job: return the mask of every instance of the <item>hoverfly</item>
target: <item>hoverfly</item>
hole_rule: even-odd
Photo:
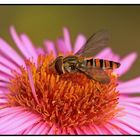
[[[76,72],[80,72],[84,74],[89,78],[93,80],[95,80],[101,83],[105,84],[110,82],[110,79],[107,73],[106,74],[106,70],[113,70],[120,67],[120,63],[108,60],[100,59],[94,59],[93,56],[95,53],[97,49],[107,47],[109,43],[109,35],[107,31],[99,31],[92,35],[81,48],[81,49],[77,51],[74,55],[66,56],[68,57],[59,56],[55,59],[51,65],[51,66],[53,65],[57,73],[60,74]]]

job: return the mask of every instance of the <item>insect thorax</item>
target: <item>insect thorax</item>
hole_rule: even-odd
[[[63,67],[65,72],[75,72],[78,70],[76,68],[78,64],[79,60],[77,56],[73,55],[72,56],[68,56],[63,59]]]
[[[55,61],[55,68],[59,75],[60,74],[73,72],[77,72],[78,70],[78,68],[83,68],[85,71],[88,66],[87,63],[89,60],[85,59],[85,58],[73,55],[74,56],[69,56],[65,57],[61,56],[57,57]],[[92,66],[91,64],[90,66]],[[90,61],[91,63],[91,60]]]

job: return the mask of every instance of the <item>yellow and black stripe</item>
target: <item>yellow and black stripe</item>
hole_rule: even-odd
[[[119,67],[120,65],[120,63],[112,61],[101,59],[89,59],[87,60],[86,61],[86,65],[88,66],[92,66],[96,68],[107,69],[115,69]]]

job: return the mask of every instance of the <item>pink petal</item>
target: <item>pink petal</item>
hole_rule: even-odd
[[[0,96],[4,96],[6,94],[4,92],[0,90]]]
[[[80,135],[89,135],[96,134],[95,129],[94,132],[92,128],[91,130],[91,128],[87,126],[82,126],[84,127],[76,128],[76,131],[79,136]]]
[[[122,123],[129,127],[133,130],[137,132],[137,134],[140,133],[140,124],[139,117],[138,117],[128,114],[125,115],[118,118],[118,120]],[[133,134],[132,131],[131,134]]]
[[[2,86],[6,87],[8,83],[8,82],[1,80],[0,81],[0,86]]]
[[[113,125],[108,123],[109,124],[105,124],[104,127],[113,135],[119,135],[124,134],[120,132],[119,129],[115,128]]]
[[[12,77],[0,71],[0,80],[2,81],[9,82],[11,80],[8,80]]]
[[[118,117],[120,121],[121,120],[123,122],[129,124],[127,125],[131,125],[129,126],[134,128],[133,129],[140,132],[140,121],[139,120],[140,116],[139,118],[140,110],[140,106],[137,104],[132,103],[128,102],[122,102],[120,103],[125,109],[122,111],[126,114],[122,115],[124,116]]]
[[[83,130],[79,128],[75,128],[76,131],[78,135],[84,135],[84,134]]]
[[[124,82],[120,83],[119,86],[123,88],[127,88],[131,86],[131,87],[134,86],[139,85],[140,83],[140,77],[135,77],[137,78]]]
[[[24,46],[28,51],[30,55],[27,57],[33,57],[35,63],[37,63],[37,60],[38,56],[36,52],[35,48],[28,36],[24,34],[22,34],[21,37],[22,43],[23,41]]]
[[[140,118],[140,114],[137,112],[140,112],[140,110],[137,109],[132,107],[126,106],[124,111],[128,114],[133,115]]]
[[[13,114],[9,114],[8,116],[1,117],[0,122],[1,126],[0,124],[0,129],[2,129],[3,125],[7,122],[11,120],[13,119],[11,118],[13,118],[17,115],[19,114],[17,112]]]
[[[25,111],[25,109],[21,107],[5,107],[7,108],[0,109],[0,117],[7,116],[5,115],[9,116],[11,114],[19,112]]]
[[[138,87],[136,85],[135,87],[126,89],[119,89],[118,87],[118,91],[119,90],[121,94],[126,94],[135,93],[139,93],[140,92],[140,88],[136,88]]]
[[[66,47],[65,42],[64,43],[63,39],[59,38],[57,41],[58,48],[60,53],[63,53],[65,56],[68,52],[68,51]]]
[[[116,54],[114,54],[110,48],[106,48],[104,49],[99,53],[95,56],[95,58],[104,59],[105,60],[109,60],[117,62],[121,61],[120,60],[120,56]]]
[[[1,70],[0,68],[0,80],[2,81],[9,82],[9,81],[13,76],[14,75],[10,74],[10,71],[6,68],[1,65],[0,66]],[[6,72],[4,71],[7,71],[7,74]],[[9,72],[9,75],[8,73]]]
[[[9,93],[9,91],[7,87],[0,86],[0,95],[4,95],[8,93]]]
[[[112,52],[111,48],[106,48],[104,49],[94,57],[101,58],[103,58],[108,59],[111,53],[112,56]]]
[[[127,102],[124,101],[120,102],[120,105],[133,107],[134,108],[140,110],[140,106],[137,104],[131,102]]]
[[[54,133],[55,125],[54,125],[52,126],[51,126],[48,132],[48,135],[53,135]]]
[[[103,130],[104,129],[102,129],[96,125],[91,126],[94,127],[96,134],[101,135],[105,134]]]
[[[46,123],[44,122],[40,122],[41,124],[39,128],[37,129],[35,134],[41,134],[39,135],[47,134],[46,131],[47,126],[48,127]]]
[[[36,133],[36,135],[41,133],[39,131],[39,130],[41,127],[43,123],[41,122],[38,123],[33,125],[32,128],[28,133],[28,135],[33,134],[35,135]]]
[[[27,49],[27,47],[26,49],[22,41],[18,35],[14,27],[12,25],[10,28],[10,32],[13,39],[18,48],[25,57],[25,58],[29,58],[30,55]]]
[[[3,99],[7,99],[7,96],[5,95],[1,95],[0,93],[0,98]]]
[[[16,125],[19,121],[21,123],[22,120],[25,120],[30,117],[32,118],[36,117],[35,118],[38,116],[32,113],[33,112],[26,111],[20,107],[21,108],[16,107],[12,107],[10,108],[14,110],[9,110],[11,111],[7,112],[9,109],[9,107],[6,111],[6,108],[4,111],[6,112],[0,112],[3,113],[1,114],[5,116],[1,117],[1,118],[0,122],[1,121],[6,123],[1,123],[0,129],[2,129],[3,124],[5,126],[9,124],[10,123],[11,123],[16,120]],[[11,129],[9,128],[15,125],[14,123],[12,126],[10,125],[11,126],[5,129]],[[11,120],[10,118],[14,116],[17,116],[15,117]],[[9,120],[10,119],[10,121],[6,121]]]
[[[67,28],[64,28],[63,31],[64,37],[64,41],[66,46],[65,46],[67,51],[70,52],[72,51],[72,47],[70,39],[70,34]]]
[[[119,99],[119,103],[118,106],[119,108],[123,108],[123,110],[119,113],[118,117],[123,116],[127,114],[127,115],[131,115],[135,116],[139,118],[140,117],[140,113],[137,112],[140,112],[140,108],[138,104],[135,104],[130,102],[124,101]]]
[[[50,127],[45,123],[44,122],[44,127],[45,127],[43,131],[42,130],[41,134],[46,134],[47,136],[49,129],[50,131]]]
[[[45,55],[45,51],[41,48],[36,48],[36,51],[38,55]]]
[[[36,123],[32,125],[27,128],[23,131],[19,132],[23,135],[28,135],[28,134],[32,128],[33,128]]]
[[[10,69],[6,68],[4,65],[0,65],[0,71],[7,74],[7,75],[12,76],[14,75],[12,74]]]
[[[122,97],[119,99],[121,103],[123,100],[124,102],[128,102],[133,103],[140,104],[140,97],[139,96],[137,97],[128,97],[130,98],[125,97],[125,98]]]
[[[117,120],[114,120],[109,123],[121,132],[121,133],[125,135],[126,134],[137,134],[137,132],[126,125]]]
[[[124,94],[135,93],[139,93],[140,91],[140,85],[139,87],[140,83],[140,77],[138,77],[132,80],[126,81],[128,82],[123,82],[118,85],[117,90],[119,90],[119,92]]]
[[[80,35],[77,36],[76,41],[74,47],[74,53],[75,53],[85,44],[86,40],[85,36],[84,36],[80,34]]]
[[[126,73],[128,71],[135,61],[137,57],[137,53],[133,52],[135,53],[131,53],[121,60],[120,64],[121,64],[120,68],[116,69],[115,72],[120,75],[122,75]]]
[[[68,134],[67,133],[63,131],[64,132],[60,131],[62,130],[60,129],[54,125],[48,127],[48,131],[47,134],[50,135],[56,135],[60,134],[60,135],[64,134]],[[55,132],[56,128],[58,131],[59,132]]]
[[[95,130],[94,132],[90,127],[86,126],[81,127],[82,131],[83,129],[84,134],[88,135],[95,134]]]
[[[23,59],[19,56],[15,50],[13,50],[11,46],[6,42],[2,39],[0,37],[0,52],[1,52],[7,56],[8,58],[9,56],[9,60],[10,59],[20,66],[20,65],[24,65],[24,63]]]
[[[7,99],[1,99],[0,97],[0,104],[2,104],[7,103]]]
[[[9,68],[9,69],[18,71],[19,73],[19,67],[18,67],[13,63],[9,61],[9,60],[2,56],[0,56],[0,63],[3,64]]]
[[[0,131],[1,133],[10,134],[17,134],[24,130],[25,130],[29,127],[32,126],[39,121],[40,121],[40,118],[39,117],[35,115],[30,112],[24,112],[27,114],[24,114],[22,113],[8,121],[8,123],[4,123],[3,125],[3,129]],[[17,123],[14,123],[15,122]]]
[[[64,129],[62,132],[61,128],[59,128],[54,125],[50,126],[48,126],[46,132],[46,134],[51,135],[64,135],[68,134]],[[55,133],[56,128],[57,130]]]
[[[112,51],[111,48],[106,48],[104,49],[99,53],[94,57],[96,58],[105,59],[110,60],[115,56]],[[115,61],[117,60],[112,59]]]
[[[26,66],[28,74],[30,84],[34,98],[38,104],[39,104],[39,103],[35,89],[34,84],[34,83],[31,71],[30,66],[27,64]]]
[[[102,128],[104,132],[105,135],[112,135],[112,132],[110,128],[106,127],[106,124],[102,126]]]
[[[54,43],[52,41],[46,40],[44,43],[45,46],[48,54],[54,53],[53,54],[56,58],[57,53],[56,55],[56,51]]]

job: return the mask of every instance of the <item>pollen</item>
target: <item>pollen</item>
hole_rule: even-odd
[[[102,125],[106,123],[115,117],[119,111],[118,105],[119,93],[116,89],[117,85],[117,76],[108,71],[108,74],[111,80],[109,84],[102,84],[97,81],[92,80],[82,73],[77,72],[73,73],[66,73],[59,76],[54,70],[49,67],[49,64],[55,59],[51,56],[39,56],[37,66],[30,60],[26,60],[26,64],[29,66],[33,80],[33,83],[36,95],[35,99],[31,86],[29,78],[27,69],[21,66],[21,74],[19,74],[15,71],[13,71],[14,76],[11,80],[9,87],[10,91],[7,95],[8,97],[8,101],[7,106],[21,106],[41,116],[43,121],[47,122],[50,126],[54,125],[62,129],[68,130],[74,127],[79,127],[91,125],[91,124],[96,125]]]

